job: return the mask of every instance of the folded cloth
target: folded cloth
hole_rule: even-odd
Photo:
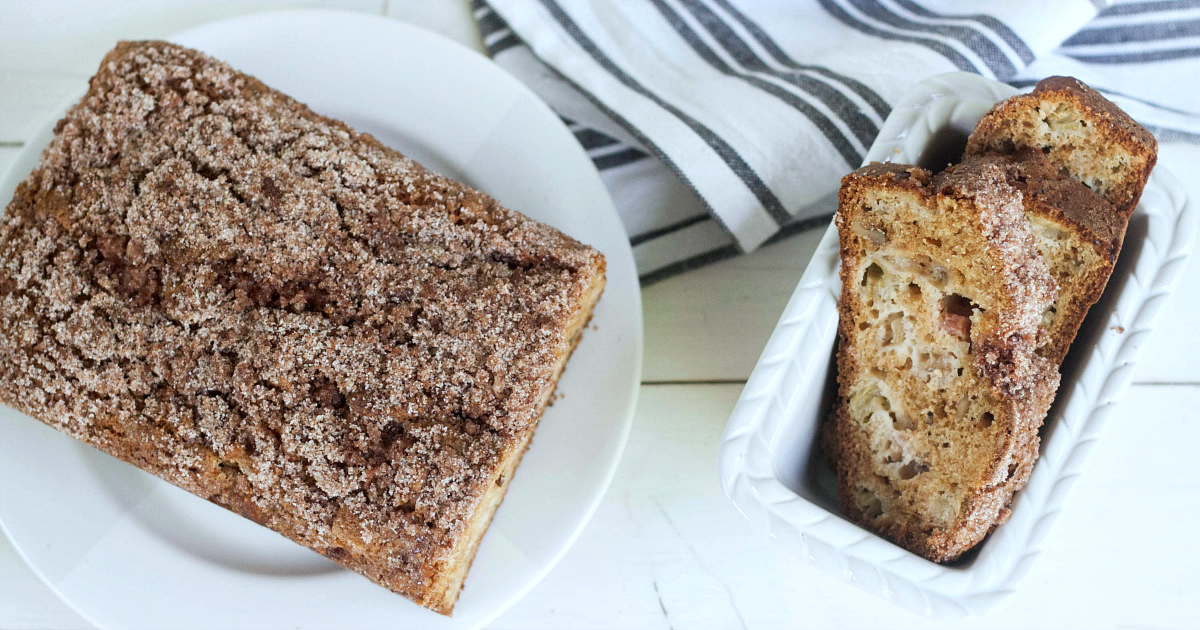
[[[1086,0],[988,2],[978,0],[475,0],[474,9],[489,55],[548,102],[563,117],[600,170],[627,228],[644,285],[826,222],[835,210],[835,194],[841,176],[860,165],[892,103],[917,81],[939,73],[965,70],[1025,87],[1050,74],[1072,74],[1106,93],[1166,142],[1200,142],[1196,77],[1200,76],[1200,1],[1145,2],[1108,7]]]

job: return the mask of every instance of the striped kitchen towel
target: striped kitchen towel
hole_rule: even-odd
[[[916,81],[945,71],[971,71],[1022,87],[1051,74],[1071,74],[1101,90],[1154,131],[1162,142],[1200,142],[1200,0],[1138,2],[1111,6],[1089,0],[987,2],[983,0],[475,0],[474,9],[489,55],[548,102],[565,120],[599,168],[629,233],[643,283],[649,283],[827,222],[835,210],[839,178],[860,164],[892,104]]]

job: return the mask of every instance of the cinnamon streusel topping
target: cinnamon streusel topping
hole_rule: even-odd
[[[561,233],[504,208],[488,196],[428,171],[400,154],[196,51],[162,42],[123,43],[107,56],[88,93],[57,126],[54,140],[8,207],[0,235],[0,399],[44,422],[277,530],[415,599],[438,574],[506,455],[534,429],[560,356],[570,348],[568,321],[586,307],[587,285],[603,275],[603,256]]]

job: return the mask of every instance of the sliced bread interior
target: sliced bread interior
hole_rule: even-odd
[[[1041,320],[1055,298],[1055,283],[1037,251],[1033,230],[1004,165],[978,160],[935,176],[915,166],[871,164],[843,178],[836,218],[841,248],[843,289],[840,301],[839,394],[835,407],[834,451],[843,514],[899,544],[934,561],[950,561],[978,543],[995,525],[1006,519],[1013,494],[1026,482],[1037,451],[1037,432],[1059,382],[1055,363],[1036,352],[1046,338]]]
[[[1048,334],[1048,341],[1037,352],[1057,363],[1062,363],[1090,308],[1102,295],[1122,246],[1128,219],[1108,202],[1077,181],[1061,174],[1040,151],[1026,149],[1010,155],[988,154],[965,157],[964,164],[969,165],[975,162],[996,164],[1005,170],[1009,185],[1021,192],[1026,215],[1032,226],[1037,250],[1058,286],[1058,296],[1043,313],[1043,324]]]
[[[1023,148],[1042,151],[1052,165],[1109,201],[1118,211],[1127,216],[1134,211],[1157,157],[1157,144],[1153,136],[1116,105],[1082,82],[1072,77],[1055,76],[1041,80],[1031,93],[1015,96],[994,106],[980,122],[968,140],[966,154],[971,155],[991,152],[1015,153]]]

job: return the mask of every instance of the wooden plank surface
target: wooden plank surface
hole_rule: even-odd
[[[497,628],[763,628],[787,626],[824,627],[1192,627],[1200,589],[1193,566],[1200,553],[1191,515],[1200,496],[1200,483],[1192,471],[1192,447],[1200,437],[1200,294],[1200,256],[1193,258],[1144,353],[1130,391],[1118,407],[1066,509],[1046,543],[1046,550],[1019,592],[991,616],[966,622],[932,622],[904,611],[825,574],[753,531],[722,495],[714,467],[720,434],[739,392],[820,237],[820,227],[750,254],[654,284],[643,291],[646,333],[645,381],[629,445],[613,484],[596,515],[565,559],[531,594],[493,624]],[[81,88],[115,39],[160,37],[214,19],[269,9],[333,4],[311,0],[38,1],[0,0],[0,172],[8,167],[29,135]],[[0,629],[90,627],[38,581],[7,542],[0,539]],[[336,6],[416,22],[479,50],[467,1],[356,0]],[[1200,199],[1200,147],[1164,146],[1159,164],[1180,173],[1195,199]]]
[[[662,281],[643,290],[643,307],[646,338],[643,380],[647,382],[715,381],[743,380],[747,378],[816,247],[824,228],[816,228],[746,255],[730,259]]]

